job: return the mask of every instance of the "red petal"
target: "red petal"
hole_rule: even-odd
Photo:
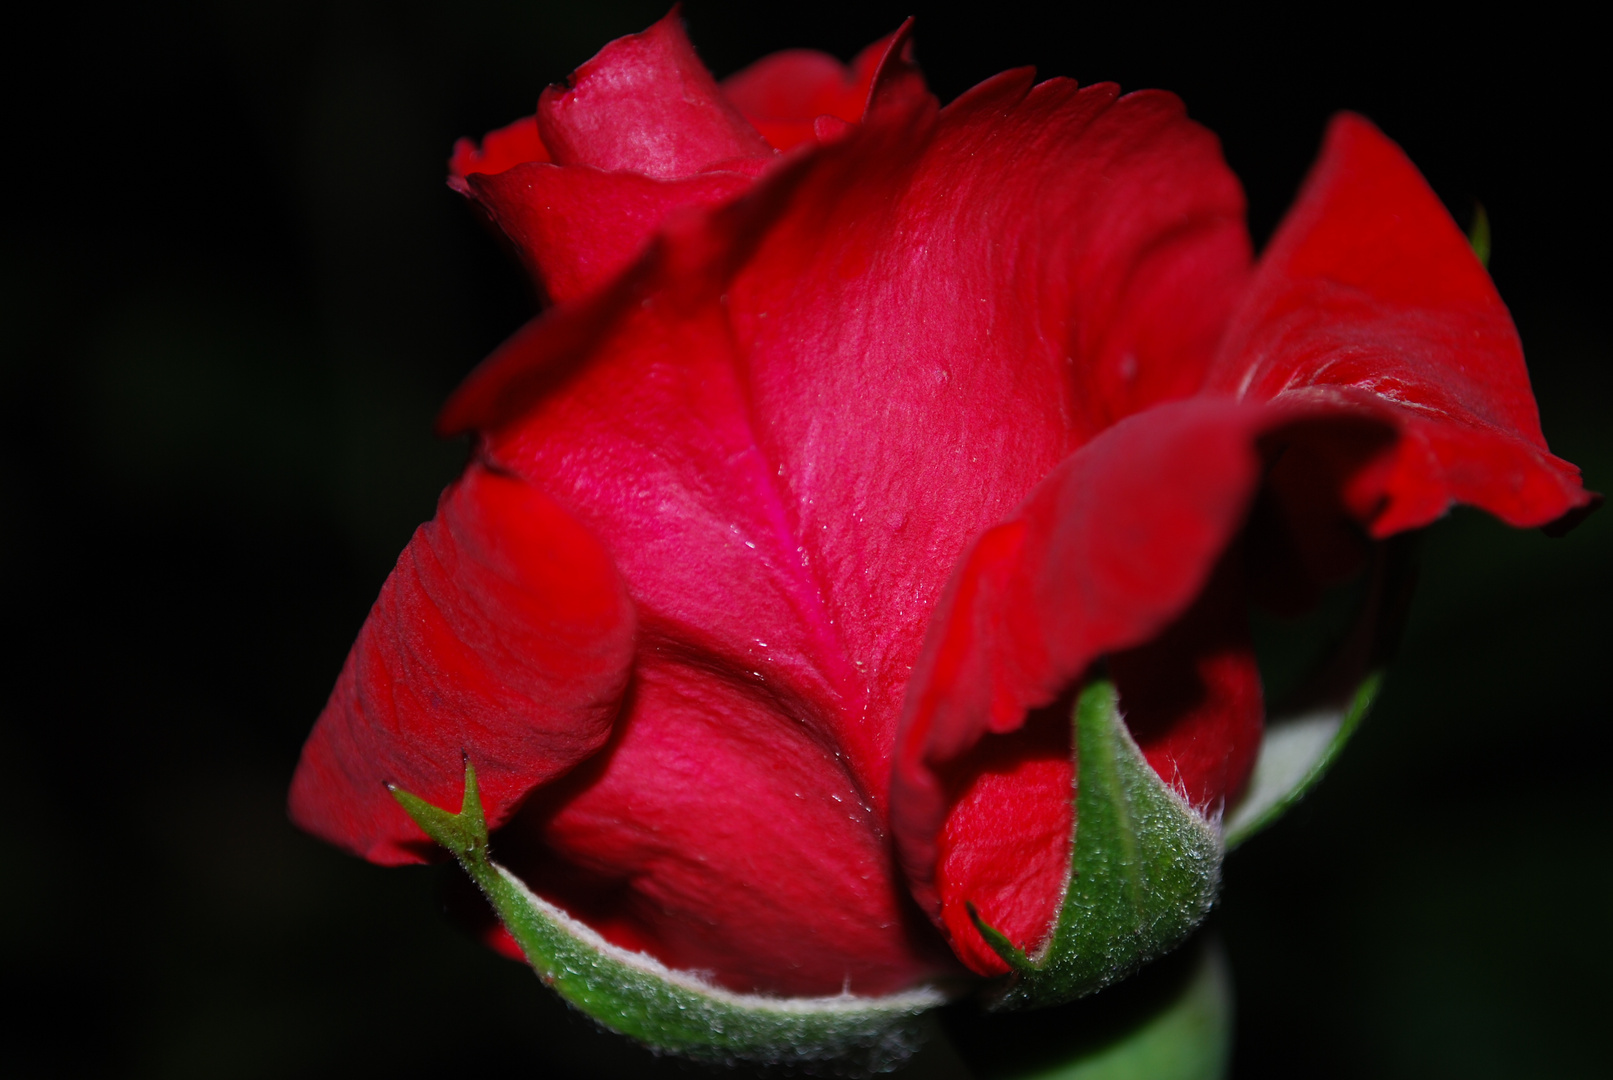
[[[772,148],[726,99],[688,41],[676,8],[645,32],[615,40],[573,74],[568,88],[550,87],[540,97],[536,122],[555,163],[588,165],[608,171],[626,171],[659,178],[687,176],[729,159],[772,156]]]
[[[383,588],[302,754],[289,799],[292,818],[301,828],[373,861],[388,864],[424,861],[435,849],[384,787],[390,783],[455,811],[462,797],[465,755],[476,766],[490,827],[504,821],[530,790],[575,766],[605,743],[627,678],[634,638],[634,615],[610,560],[589,533],[531,486],[475,465],[443,495],[436,518],[419,529]]]
[[[586,166],[521,165],[499,174],[470,176],[465,188],[511,240],[524,263],[552,301],[560,304],[602,285],[626,269],[668,217],[681,209],[718,205],[751,187],[754,176],[734,171],[713,171],[670,181],[626,172],[603,172]]]
[[[1207,817],[1219,817],[1226,800],[1241,791],[1253,769],[1261,741],[1264,713],[1261,680],[1250,637],[1239,553],[1235,548],[1222,561],[1190,609],[1156,638],[1139,647],[1114,654],[1107,660],[1127,726],[1155,772]]]
[[[1110,86],[1081,89],[1061,79],[1034,87],[1024,71],[985,83],[943,112],[928,139],[921,128],[869,121],[807,175],[727,293],[760,449],[776,475],[790,535],[797,537],[845,653],[854,659],[871,699],[854,739],[870,742],[883,766],[926,621],[957,558],[980,531],[1009,512],[1067,453],[1118,415],[1198,386],[1231,296],[1241,288],[1247,257],[1240,190],[1221,162],[1214,138],[1186,120],[1176,99],[1154,93],[1118,99]]]
[[[1336,388],[1392,420],[1401,433],[1397,450],[1380,471],[1362,479],[1350,498],[1356,515],[1378,537],[1429,523],[1458,501],[1482,508],[1517,526],[1543,525],[1591,502],[1574,467],[1547,453],[1515,328],[1493,285],[1441,203],[1397,146],[1360,117],[1345,114],[1331,124],[1319,162],[1271,244],[1220,351],[1208,386],[1255,401]]]
[[[524,163],[549,161],[549,155],[539,134],[535,116],[528,116],[486,134],[479,147],[468,139],[461,138],[455,144],[449,164],[451,186],[460,191],[465,191],[465,180],[473,174],[496,174]]]
[[[1263,409],[1221,400],[1202,399],[1163,405],[1124,420],[1081,449],[1049,475],[1017,512],[984,535],[960,564],[936,613],[909,688],[892,777],[891,814],[898,847],[916,895],[952,932],[960,956],[983,973],[1002,968],[969,928],[961,905],[968,900],[1005,910],[1021,943],[1035,945],[1055,909],[1067,858],[1042,855],[1034,878],[1014,876],[988,837],[1034,836],[1063,850],[1068,838],[1044,827],[1056,809],[1058,778],[1050,771],[1008,806],[1022,806],[1023,816],[1007,817],[948,790],[946,779],[965,768],[983,736],[1019,730],[1029,713],[1057,701],[1101,657],[1115,654],[1113,670],[1151,764],[1197,804],[1211,807],[1245,780],[1258,738],[1260,707],[1257,673],[1239,627],[1235,582],[1206,587],[1242,522],[1262,476],[1261,438],[1289,427],[1343,422],[1330,412]],[[959,836],[987,837],[959,866],[938,866],[939,845],[954,847]]]
[[[726,97],[776,149],[785,150],[814,139],[814,120],[826,114],[848,122],[861,119],[873,73],[872,64],[865,70],[847,66],[825,53],[801,49],[776,53],[761,59],[722,81],[721,88]]]
[[[968,912],[968,905],[1025,951],[1039,947],[1058,911],[1069,870],[1075,773],[1072,766],[1070,701],[1068,693],[1051,706],[1034,711],[1018,731],[986,737],[975,750],[943,771],[950,808],[937,843],[936,882],[943,926],[959,957],[980,974],[1006,974],[1009,968],[979,934]],[[1259,671],[1249,642],[1245,603],[1236,560],[1227,557],[1193,607],[1154,641],[1109,657],[1109,672],[1117,685],[1126,722],[1153,769],[1207,816],[1218,815],[1226,798],[1242,788],[1253,767],[1261,739],[1263,709]]]
[[[901,96],[905,102],[928,92],[913,61],[910,39],[912,22],[910,18],[901,28],[864,49],[848,66],[830,56],[813,50],[790,50],[767,56],[722,81],[722,91],[754,127],[779,151],[819,138],[816,122],[826,116],[850,123],[862,120],[875,93],[876,78],[881,79],[881,97]]]
[[[1057,705],[1036,711],[1018,731],[984,739],[974,752],[943,770],[949,812],[937,840],[936,868],[941,924],[956,954],[975,972],[990,975],[1006,974],[1009,968],[976,931],[966,905],[972,904],[984,920],[1001,931],[1023,949],[1034,950],[1056,916],[1069,868],[1074,792],[1069,709]]]
[[[782,718],[839,756],[856,793],[883,819],[895,722],[931,611],[958,556],[978,532],[1010,511],[1067,452],[1118,416],[1197,387],[1248,262],[1240,193],[1209,134],[1186,120],[1175,98],[1054,82],[1035,88],[1024,72],[983,85],[937,118],[929,101],[898,92],[834,144],[777,167],[746,195],[707,216],[670,222],[643,260],[609,286],[532,324],[473,376],[444,413],[445,427],[481,426],[489,456],[539,483],[607,543],[634,595],[650,648],[679,664],[693,697],[756,678],[772,703],[766,709],[726,709],[733,737],[765,741]],[[600,901],[588,918],[633,939],[695,933],[658,927],[647,897],[682,888],[651,869],[626,872],[637,900],[618,918]],[[567,845],[575,862],[636,831],[629,814],[599,814],[599,831]],[[691,944],[688,954],[741,981],[761,971]],[[673,783],[665,759],[652,755],[632,777],[639,790]],[[712,801],[716,820],[729,812],[720,786],[690,799]],[[824,952],[822,979],[849,963],[843,952]],[[688,837],[690,857],[718,858],[715,848]],[[781,948],[759,930],[747,948]]]
[[[498,459],[538,480],[609,543],[645,614],[715,663],[764,672],[813,704],[809,719],[842,748],[872,799],[882,800],[899,704],[934,601],[969,539],[1010,510],[1052,466],[1110,417],[1197,385],[1219,327],[1215,308],[1241,286],[1247,252],[1239,192],[1208,133],[1187,121],[1174,98],[1051,82],[1032,90],[1023,72],[976,89],[935,121],[924,99],[900,99],[833,146],[778,168],[733,206],[674,230],[638,268],[604,293],[538,321],[487,362],[444,411],[444,427],[482,426]]]
[[[780,500],[776,471],[759,449],[740,365],[721,303],[722,277],[694,268],[683,274],[653,257],[641,271],[662,270],[695,295],[634,292],[636,277],[539,322],[492,360],[490,382],[468,384],[459,401],[518,409],[509,427],[488,434],[485,452],[542,487],[604,540],[628,584],[647,634],[713,676],[760,677],[788,706],[792,721],[816,730],[824,743],[843,747],[859,777],[882,776],[882,753],[858,724],[866,692],[824,606],[817,579],[803,559]],[[500,367],[543,360],[527,369],[534,380],[548,379],[548,390],[535,403],[518,381],[495,381]],[[654,253],[675,264],[683,253],[662,247]]]
[[[789,995],[876,994],[904,990],[932,976],[957,970],[896,877],[879,816],[832,747],[795,719],[791,703],[774,698],[766,681],[739,671],[714,676],[668,651],[650,649],[643,657],[621,732],[604,754],[530,806],[491,841],[498,858],[545,895],[623,947],[647,950],[673,968],[713,972],[718,982],[734,990]]]

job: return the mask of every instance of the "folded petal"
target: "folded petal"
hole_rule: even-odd
[[[715,206],[747,190],[754,182],[754,173],[725,169],[674,179],[663,179],[626,172],[607,172],[584,165],[522,164],[501,173],[470,175],[463,188],[510,240],[529,271],[551,301],[561,304],[599,287],[626,269],[670,216],[684,209]]]
[[[1516,526],[1544,525],[1590,502],[1574,467],[1547,452],[1516,331],[1491,281],[1446,210],[1402,151],[1364,119],[1345,113],[1329,127],[1320,159],[1265,255],[1219,351],[1207,388],[1255,402],[1327,392],[1383,414],[1400,432],[1396,451],[1373,476],[1363,476],[1350,501],[1357,518],[1379,537],[1429,523],[1457,501],[1479,507]]]
[[[386,785],[396,785],[440,806],[458,806],[466,755],[479,771],[490,826],[504,821],[531,790],[574,767],[605,744],[628,677],[634,640],[634,614],[610,559],[588,531],[527,483],[474,465],[444,494],[435,519],[420,528],[389,577],[303,750],[290,795],[290,814],[300,827],[372,861],[388,864],[424,861],[436,849],[391,797]]]
[[[1262,480],[1264,442],[1316,424],[1382,425],[1334,410],[1263,408],[1221,399],[1195,399],[1159,406],[1120,422],[1065,460],[1008,519],[986,532],[960,563],[935,614],[906,698],[892,779],[891,813],[898,849],[916,895],[949,932],[960,956],[982,973],[999,973],[1003,967],[975,933],[963,904],[974,903],[1023,947],[1035,947],[1056,909],[1067,861],[1068,834],[1049,828],[1060,793],[1068,805],[1070,773],[1058,774],[1049,734],[1027,754],[1017,748],[1023,728],[1058,722],[1060,709],[1037,713],[1070,693],[1094,662],[1108,656],[1135,734],[1151,766],[1209,816],[1246,780],[1259,739],[1261,706],[1258,676],[1247,641],[1235,563],[1227,554]],[[980,800],[971,786],[980,754],[1001,781],[994,800]],[[1025,847],[1034,838],[1038,854],[1007,857],[1009,843]],[[1373,443],[1365,439],[1357,469],[1371,468]],[[1015,857],[1031,871],[1015,871]]]
[[[474,379],[455,397],[448,416],[498,420],[496,409],[512,409],[509,426],[489,428],[483,452],[541,487],[601,538],[629,585],[649,647],[667,648],[714,679],[739,678],[763,682],[780,705],[774,721],[813,729],[824,745],[843,750],[858,779],[880,774],[878,749],[858,732],[866,691],[824,608],[817,582],[785,520],[774,469],[760,452],[743,379],[721,302],[724,275],[681,262],[712,237],[702,230],[691,237],[667,237],[636,276],[539,321],[491,360],[486,381]],[[658,282],[680,290],[661,293]]]
[[[641,171],[612,171],[587,164],[552,164],[539,134],[535,117],[489,134],[479,150],[464,139],[455,147],[450,184],[476,201],[480,209],[503,231],[548,299],[560,304],[598,287],[626,269],[668,219],[680,211],[715,206],[747,190],[773,157],[728,155],[699,171],[673,176]],[[818,93],[833,107],[803,118],[804,138],[816,139],[820,119],[858,121],[876,94],[885,103],[924,93],[922,79],[910,63],[906,26],[863,52],[850,70],[822,54],[801,52],[778,55],[737,76],[751,98],[779,107],[789,106],[799,91],[780,91],[781,75],[792,77],[803,64],[809,68],[832,67],[840,101],[825,91]],[[685,74],[688,64],[697,64],[677,22],[663,22],[645,33],[651,44],[639,43]],[[587,75],[578,74],[575,95],[632,58],[613,55],[620,42],[600,54]],[[616,101],[600,107],[615,121],[649,123]],[[665,89],[654,82],[645,93]]]
[[[556,163],[588,165],[608,171],[626,171],[659,178],[685,177],[732,158],[767,158],[774,153],[763,138],[725,98],[710,73],[694,53],[676,8],[646,31],[615,40],[573,74],[567,87],[548,87],[540,97],[536,120],[544,143]]]

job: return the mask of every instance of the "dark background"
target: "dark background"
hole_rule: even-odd
[[[298,749],[387,570],[465,454],[428,433],[434,410],[465,371],[532,311],[521,276],[442,182],[450,142],[528,113],[541,87],[664,10],[656,3],[148,3],[139,10],[66,6],[6,28],[7,193],[0,258],[0,600],[6,620],[0,777],[8,855],[0,911],[8,1075],[244,1076],[582,1075],[679,1073],[568,1018],[528,972],[475,946],[440,915],[440,870],[378,870],[291,830],[281,804]],[[1556,542],[1461,512],[1432,529],[1407,644],[1381,706],[1331,779],[1297,814],[1229,860],[1219,924],[1239,983],[1238,1078],[1604,1076],[1613,953],[1605,927],[1613,888],[1608,791],[1613,512]],[[814,4],[796,10],[691,0],[685,9],[695,42],[719,76],[776,47],[814,45],[846,57],[917,8],[919,57],[943,100],[1008,65],[1174,91],[1219,135],[1250,196],[1257,241],[1270,233],[1336,108],[1360,109],[1406,147],[1464,226],[1481,199],[1495,224],[1494,276],[1524,335],[1548,438],[1597,488],[1613,487],[1605,96],[1594,34],[1533,4],[1488,22],[1474,8],[1412,19],[1405,4],[1284,15],[1066,5],[1052,22],[1026,5]]]

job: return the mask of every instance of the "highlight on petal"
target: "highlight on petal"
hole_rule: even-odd
[[[539,101],[536,124],[555,163],[589,165],[606,171],[625,171],[658,178],[685,177],[731,159],[770,157],[775,151],[726,99],[688,41],[677,8],[642,33],[616,39],[574,73],[567,86],[546,88]]]
[[[456,796],[467,758],[479,768],[490,824],[502,823],[530,791],[572,768],[604,745],[626,684],[634,642],[634,613],[610,560],[592,535],[526,482],[475,465],[443,495],[436,518],[420,528],[389,577],[303,750],[290,795],[290,814],[298,826],[369,860],[389,865],[423,861],[432,851],[424,836],[391,798],[388,783],[443,804]]]
[[[1405,154],[1366,120],[1343,113],[1330,126],[1319,160],[1259,264],[1255,278],[1227,332],[1206,387],[1253,402],[1325,395],[1383,415],[1398,429],[1398,446],[1379,471],[1361,478],[1350,499],[1352,512],[1377,538],[1428,524],[1457,502],[1479,507],[1516,526],[1545,525],[1592,503],[1574,467],[1547,452],[1516,331],[1505,307],[1467,240]]]

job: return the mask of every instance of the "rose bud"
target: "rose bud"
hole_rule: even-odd
[[[1047,1004],[1095,991],[1180,942],[1214,903],[1223,850],[1274,815],[1331,759],[1375,687],[1373,640],[1397,596],[1389,538],[1423,527],[1462,502],[1518,527],[1564,523],[1593,505],[1574,468],[1547,452],[1513,322],[1465,238],[1402,151],[1361,117],[1338,117],[1295,204],[1258,262],[1252,259],[1242,191],[1211,135],[1170,95],[1005,71],[941,109],[914,65],[906,26],[845,65],[816,52],[782,52],[718,84],[695,56],[675,15],[614,43],[539,100],[536,114],[454,150],[451,182],[508,238],[551,306],[498,349],[449,400],[439,428],[474,436],[474,459],[398,559],[304,748],[289,801],[297,825],[357,855],[388,866],[458,855],[504,920],[494,939],[603,1024],[665,1049],[739,1057],[818,1056],[887,1040],[891,1025],[974,985],[1001,1003]],[[1251,600],[1293,612],[1352,574],[1370,582],[1354,641],[1315,710],[1269,724],[1246,616]]]

